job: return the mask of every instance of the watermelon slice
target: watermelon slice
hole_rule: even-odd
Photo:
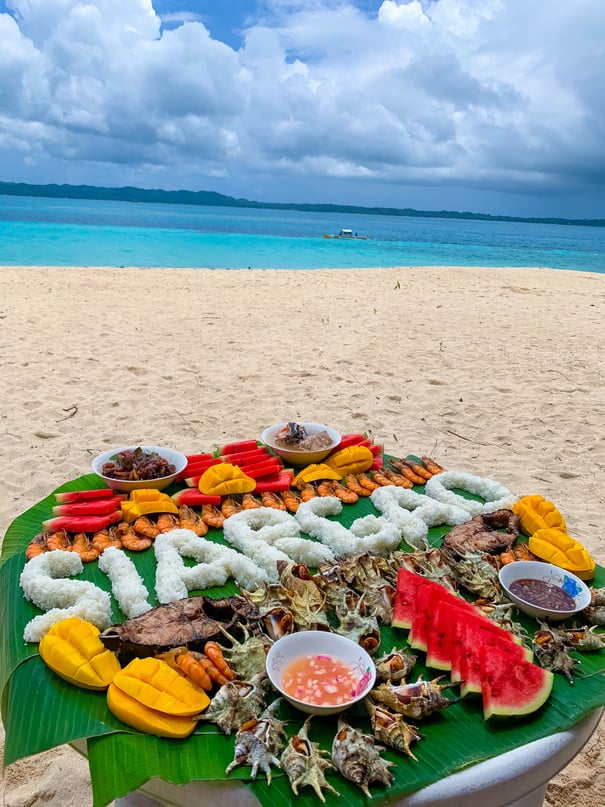
[[[203,494],[196,488],[182,489],[171,496],[172,501],[177,505],[200,506],[205,504],[220,505],[221,501],[221,495],[213,495]]]
[[[552,690],[554,674],[524,659],[511,663],[509,653],[500,648],[483,646],[479,652],[482,683],[483,718],[487,720],[494,716],[515,717],[533,713],[545,703]]]
[[[416,598],[419,587],[426,583],[431,583],[427,579],[402,567],[398,572],[397,585],[393,611],[392,626],[407,629],[411,628],[414,619],[415,611]]]
[[[458,597],[453,597],[451,601],[443,599],[435,603],[432,614],[432,621],[427,635],[426,662],[427,666],[437,669],[448,671],[452,669],[452,648],[454,641],[454,635],[458,610],[478,616],[478,611],[470,604]]]
[[[531,651],[515,641],[511,634],[483,617],[476,617],[458,612],[456,616],[456,624],[451,655],[451,680],[462,682],[460,693],[462,697],[470,693],[482,693],[482,679],[480,655],[482,648],[499,652],[500,658],[507,657],[506,667],[512,667],[519,661],[530,661],[533,657]]]
[[[114,512],[106,515],[85,515],[57,516],[47,520],[42,523],[43,529],[48,532],[51,532],[63,529],[70,532],[96,532],[122,520],[121,510],[118,510]]]
[[[120,508],[122,499],[117,497],[104,497],[95,499],[72,502],[57,505],[52,508],[52,512],[54,516],[80,515],[102,515],[111,513]]]
[[[109,488],[75,491],[69,491],[57,493],[55,495],[56,501],[60,503],[74,502],[84,500],[96,499],[114,496],[114,491],[108,487]]]
[[[289,490],[294,476],[293,470],[289,469],[285,469],[281,471],[270,475],[268,475],[256,480],[256,486],[253,492],[258,493],[268,491],[277,492]]]
[[[412,624],[408,638],[408,642],[412,648],[420,650],[427,651],[429,635],[432,631],[433,613],[438,603],[442,602],[449,603],[449,593],[445,587],[432,581],[426,580],[418,589],[416,593],[415,610]]]

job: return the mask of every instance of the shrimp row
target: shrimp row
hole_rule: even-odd
[[[124,521],[93,533],[80,532],[72,533],[64,529],[38,533],[30,542],[26,548],[25,553],[27,561],[46,552],[58,549],[76,552],[84,563],[95,561],[109,547],[123,548],[132,551],[142,551],[149,548],[158,535],[176,528],[191,529],[198,535],[205,535],[209,529],[200,516],[184,504],[179,510],[179,515],[168,513],[161,513],[153,520],[148,516],[140,516],[131,523]]]
[[[209,641],[205,643],[203,653],[191,650],[184,646],[174,648],[157,656],[178,672],[182,674],[192,682],[206,691],[210,691],[215,685],[221,686],[237,678],[235,673],[224,658],[221,646],[217,642]]]

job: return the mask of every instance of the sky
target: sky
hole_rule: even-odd
[[[231,196],[267,202],[326,203],[546,217],[605,218],[605,1],[589,0],[0,0],[0,181],[42,184],[57,183],[216,191]]]

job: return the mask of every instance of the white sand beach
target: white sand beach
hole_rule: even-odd
[[[430,267],[354,270],[239,270],[0,267],[0,447],[4,470],[0,514],[1,536],[14,518],[65,482],[89,471],[91,458],[104,449],[138,442],[173,447],[185,453],[207,452],[228,441],[259,437],[264,426],[286,420],[306,419],[328,423],[343,433],[365,431],[392,454],[427,453],[444,466],[496,479],[518,495],[540,493],[558,505],[572,534],[605,566],[605,444],[603,428],[605,421],[605,275],[547,269]],[[10,765],[3,773],[3,807],[90,807],[92,799],[87,762],[66,746]],[[550,783],[546,804],[552,807],[583,807],[605,803],[605,731],[600,729],[575,760]]]

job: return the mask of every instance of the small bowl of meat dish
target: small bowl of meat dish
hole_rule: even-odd
[[[582,580],[570,572],[549,563],[538,561],[516,561],[501,567],[499,574],[500,582],[507,596],[521,611],[539,620],[552,621],[561,621],[575,615],[590,605],[591,599],[590,590]]]
[[[139,489],[154,489],[161,490],[169,486],[185,468],[187,464],[187,456],[175,450],[156,446],[133,445],[106,451],[98,455],[91,463],[92,471],[100,477],[110,488],[124,493]]]
[[[324,424],[304,421],[275,424],[265,429],[261,435],[261,441],[266,445],[285,462],[290,465],[303,466],[315,463],[319,463],[328,456],[333,449],[341,442],[341,434],[334,429]]]
[[[300,631],[280,638],[270,647],[266,661],[267,674],[273,686],[289,703],[307,714],[328,715],[342,712],[367,696],[374,685],[376,677],[376,667],[370,655],[359,645],[346,637],[326,631]]]

